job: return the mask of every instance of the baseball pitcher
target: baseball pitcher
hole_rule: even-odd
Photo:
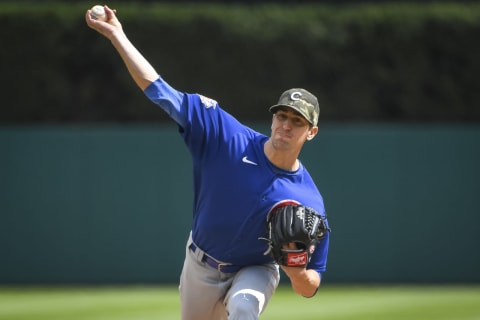
[[[329,226],[326,216],[323,199],[312,178],[298,157],[305,142],[313,139],[318,131],[319,104],[315,96],[303,88],[293,88],[282,93],[278,102],[269,107],[271,114],[271,134],[267,136],[249,128],[221,108],[218,102],[203,95],[178,91],[168,84],[134,46],[124,32],[115,12],[105,5],[105,19],[93,19],[88,9],[85,16],[87,25],[109,39],[123,60],[134,81],[151,101],[165,111],[178,126],[180,135],[191,155],[194,179],[193,217],[192,226],[185,248],[185,258],[179,285],[182,320],[240,319],[257,319],[265,309],[279,283],[279,266],[283,269],[296,293],[305,297],[313,297],[320,286],[322,272],[326,271],[327,256],[329,244]]]

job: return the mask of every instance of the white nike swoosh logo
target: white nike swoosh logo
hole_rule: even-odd
[[[252,161],[247,159],[247,156],[245,156],[242,158],[242,162],[247,163],[247,164],[258,165],[258,164]]]

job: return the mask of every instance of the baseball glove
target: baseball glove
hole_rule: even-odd
[[[269,243],[269,249],[265,254],[271,253],[274,259],[279,265],[299,267],[305,266],[309,261],[319,241],[330,231],[325,222],[315,210],[301,205],[293,205],[289,204],[275,209],[267,216],[268,228],[267,240]],[[291,243],[296,243],[296,249],[285,249],[284,246]]]

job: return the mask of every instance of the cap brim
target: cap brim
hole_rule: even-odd
[[[280,105],[276,104],[278,105],[274,105],[269,108],[269,110],[271,113],[275,113],[273,112],[280,107],[289,107],[285,105]]]

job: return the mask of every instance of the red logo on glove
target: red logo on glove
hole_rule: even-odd
[[[307,253],[305,252],[301,252],[303,253],[289,253],[287,257],[287,265],[290,266],[302,266],[306,265],[307,261]]]

